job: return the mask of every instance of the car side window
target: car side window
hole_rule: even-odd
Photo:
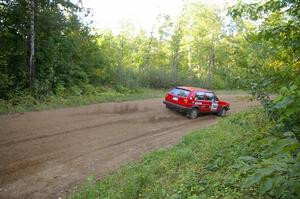
[[[215,97],[213,93],[207,92],[209,93],[205,93],[206,100],[212,101],[212,99],[213,101]]]
[[[205,93],[203,92],[197,92],[195,96],[195,99],[198,100],[205,100]]]
[[[219,101],[219,99],[215,94],[215,101]]]

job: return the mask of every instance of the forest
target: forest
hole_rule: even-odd
[[[260,101],[267,116],[274,124],[266,138],[263,152],[257,154],[255,164],[247,165],[254,170],[247,181],[254,186],[259,185],[262,192],[276,198],[291,198],[300,193],[300,69],[300,0],[278,0],[238,1],[235,5],[221,9],[196,1],[186,1],[180,14],[176,19],[162,13],[158,16],[150,32],[135,28],[130,22],[123,22],[121,32],[115,35],[110,29],[95,30],[84,18],[91,14],[89,9],[83,7],[81,3],[68,0],[0,0],[0,106],[12,106],[29,103],[46,103],[55,99],[66,99],[72,96],[83,96],[96,95],[109,89],[119,92],[138,92],[140,88],[165,89],[179,85],[187,85],[213,89],[243,89],[249,91],[255,99]]]
[[[219,13],[226,15],[226,11],[216,9],[200,3],[187,4],[178,18],[174,19],[164,14],[159,15],[150,33],[140,30],[135,30],[130,22],[124,22],[119,34],[115,35],[109,30],[94,30],[82,21],[82,16],[88,15],[89,10],[69,1],[48,1],[35,1],[33,9],[29,1],[1,1],[1,8],[1,99],[8,100],[20,95],[31,95],[35,98],[44,98],[50,95],[58,95],[65,90],[75,95],[85,92],[93,87],[109,86],[114,87],[136,88],[140,87],[165,88],[181,84],[198,85],[203,87],[218,88],[236,88],[244,86],[240,80],[243,72],[239,66],[244,65],[245,57],[250,51],[242,36],[248,31],[252,31],[251,23],[244,24],[238,19],[233,19],[225,23]],[[34,11],[34,51],[33,64],[30,68],[31,15]]]
[[[209,6],[200,2],[186,3],[178,17],[174,18],[163,14],[159,15],[150,33],[140,30],[136,30],[130,22],[124,22],[119,34],[115,35],[109,30],[96,30],[91,28],[83,18],[89,15],[90,10],[69,1],[53,1],[41,0],[29,1],[18,0],[14,1],[1,1],[1,66],[0,94],[2,100],[9,100],[17,96],[24,96],[29,95],[41,100],[51,95],[55,96],[67,92],[71,95],[81,95],[101,86],[122,87],[132,89],[141,87],[158,88],[169,88],[176,85],[193,85],[215,89],[241,88],[258,90],[262,80],[268,90],[277,92],[282,86],[289,86],[296,85],[299,66],[298,5],[297,1],[269,1],[264,4],[246,4],[238,3],[235,7],[220,9]],[[34,40],[34,54],[32,58],[31,40]]]

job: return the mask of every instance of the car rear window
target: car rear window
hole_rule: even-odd
[[[175,88],[173,89],[169,92],[173,95],[183,97],[187,97],[190,93],[190,91],[183,89],[179,88]]]

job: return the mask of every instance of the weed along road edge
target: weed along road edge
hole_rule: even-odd
[[[56,198],[62,195],[67,191],[84,182],[88,176],[93,175],[100,178],[124,164],[139,157],[146,152],[163,147],[169,147],[179,142],[183,135],[195,129],[203,128],[216,123],[219,118],[213,115],[205,115],[191,121],[181,114],[165,109],[161,98],[136,101],[98,104],[80,107],[51,110],[39,112],[30,112],[22,114],[0,115],[0,198]],[[231,106],[230,114],[259,104],[255,101],[249,101],[246,95],[220,95],[220,98],[230,102]]]

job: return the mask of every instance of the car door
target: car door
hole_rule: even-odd
[[[214,94],[212,101],[211,110],[209,111],[213,112],[217,112],[217,111],[219,107],[219,102],[218,104],[219,101],[216,95],[214,93],[213,96]]]
[[[195,98],[195,105],[199,107],[199,111],[202,112],[210,112],[210,107],[211,101],[210,103],[207,99],[206,93],[202,91],[198,91],[197,93],[196,91]]]
[[[214,98],[214,94],[211,92],[205,92],[205,106],[206,104],[205,108],[205,112],[210,112],[213,111],[211,110],[215,108]]]

